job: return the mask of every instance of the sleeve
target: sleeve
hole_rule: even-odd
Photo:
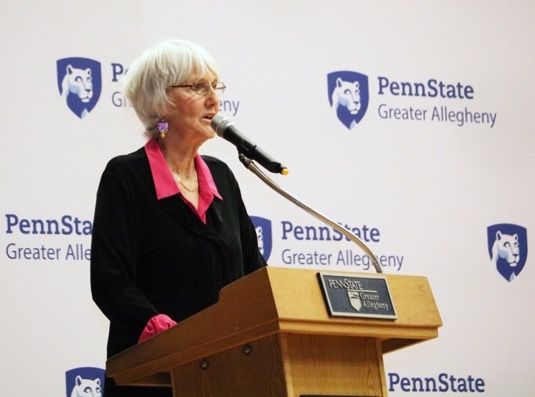
[[[236,187],[238,203],[239,208],[238,208],[240,220],[240,231],[242,247],[242,252],[245,269],[245,274],[248,274],[263,267],[268,266],[258,248],[258,237],[253,224],[248,214],[242,198],[240,189],[238,183],[229,168],[232,178]]]
[[[92,296],[94,301],[108,319],[125,332],[137,338],[152,317],[159,314],[157,310],[148,300],[136,284],[136,261],[135,210],[133,205],[132,192],[125,180],[115,176],[107,169],[102,176],[98,190],[96,204],[93,227],[91,263],[90,271]]]
[[[174,327],[177,323],[168,316],[164,314],[160,314],[151,318],[143,330],[139,338],[138,343],[141,343],[160,333],[165,331],[170,328]]]

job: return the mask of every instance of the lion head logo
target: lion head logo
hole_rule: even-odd
[[[78,376],[75,379],[75,385],[72,390],[70,397],[102,397],[101,388],[101,383],[99,378],[91,379],[85,379]]]
[[[257,236],[259,249],[262,255],[267,262],[271,254],[272,248],[272,228],[271,221],[266,218],[255,216],[250,216],[251,221],[253,224]]]
[[[101,70],[99,62],[85,58],[71,58],[58,59],[57,64],[58,87],[62,97],[71,111],[81,118],[86,117],[96,104],[99,98],[101,90]]]
[[[257,234],[258,246],[259,250],[262,255],[264,254],[264,242],[263,231],[262,227],[258,226],[256,228],[255,226],[256,236]]]
[[[65,97],[72,94],[77,95],[81,102],[88,103],[93,96],[92,72],[90,68],[82,69],[75,68],[69,64],[66,69],[66,73],[64,76],[62,83],[62,95]]]
[[[359,83],[358,81],[351,82],[345,81],[338,77],[336,80],[335,88],[331,96],[331,104],[332,108],[338,110],[338,106],[343,106],[347,109],[350,114],[355,115],[357,114],[361,107],[361,101]]]
[[[510,267],[517,267],[520,258],[519,255],[519,251],[518,234],[511,235],[500,232],[502,231],[497,231],[495,240],[492,249],[491,258],[493,263],[496,264],[499,259],[504,259]]]
[[[102,397],[102,392],[104,381],[104,370],[100,368],[88,367],[81,367],[77,368],[74,368],[66,372],[66,397]]]
[[[499,224],[487,227],[487,234],[490,258],[492,264],[504,278],[511,282],[518,275],[522,269],[525,263],[527,254],[527,234],[526,229],[518,225],[506,224]]]
[[[367,76],[356,72],[346,71],[338,71],[327,74],[329,100],[331,107],[335,112],[339,120],[349,129],[353,129],[361,120],[366,112],[369,98],[368,89],[368,80]]]

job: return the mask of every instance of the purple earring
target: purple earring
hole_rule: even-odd
[[[162,139],[166,137],[166,133],[168,132],[169,128],[168,122],[161,120],[157,123],[157,128]]]

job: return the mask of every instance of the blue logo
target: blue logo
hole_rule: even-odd
[[[352,129],[361,121],[367,110],[369,99],[368,80],[367,76],[356,72],[348,71],[338,71],[327,74],[328,91],[329,103],[338,118],[348,129]]]
[[[259,250],[267,262],[271,254],[272,248],[272,225],[270,220],[265,218],[255,216],[251,216],[250,218],[255,228],[258,240]]]
[[[101,68],[101,64],[97,61],[86,58],[71,57],[57,60],[57,81],[60,94],[65,101],[70,110],[80,118],[84,118],[95,106],[99,99],[102,87]]]
[[[81,368],[76,368],[66,371],[66,397],[81,397],[85,396],[98,397],[102,397],[102,393],[104,384],[104,369],[91,367],[79,367]]]
[[[524,227],[512,224],[496,224],[488,227],[487,231],[488,249],[492,265],[496,267],[497,271],[509,282],[513,281],[521,272],[526,262],[528,252],[527,241],[527,231]]]

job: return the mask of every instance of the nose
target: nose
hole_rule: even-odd
[[[211,86],[210,87],[206,94],[206,99],[208,103],[208,104],[217,103],[218,105],[219,101],[219,96],[216,90]]]

